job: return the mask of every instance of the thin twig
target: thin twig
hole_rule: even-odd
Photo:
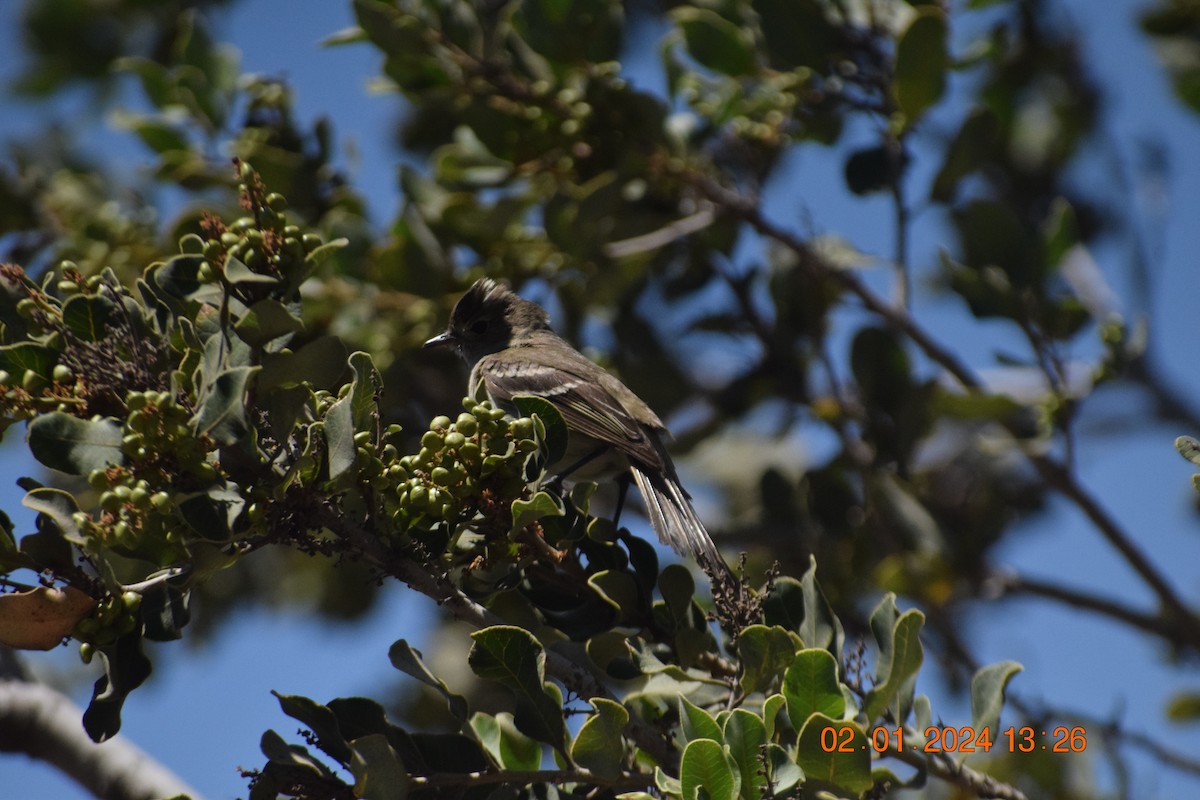
[[[614,259],[656,250],[692,234],[700,231],[712,224],[716,217],[711,203],[705,203],[701,209],[693,214],[674,221],[656,230],[644,234],[604,245],[603,251],[606,256]]]
[[[892,327],[912,340],[930,359],[944,368],[965,387],[971,389],[984,389],[983,381],[956,354],[944,346],[918,325],[908,312],[887,302],[873,293],[851,272],[834,268],[825,263],[809,244],[788,230],[770,221],[762,214],[757,202],[721,185],[707,175],[690,173],[685,177],[706,197],[738,216],[760,234],[783,244],[800,258],[802,268],[817,276],[833,280],[859,299],[867,309],[881,317]]]
[[[414,789],[432,787],[460,787],[465,789],[477,786],[503,784],[529,785],[534,784],[561,784],[576,783],[627,790],[651,786],[654,778],[649,774],[635,773],[622,773],[613,777],[604,777],[585,770],[533,770],[527,771],[505,770],[467,773],[441,773],[425,776],[414,776],[412,780]]]
[[[1101,534],[1127,561],[1130,565],[1155,592],[1166,610],[1173,616],[1179,630],[1187,632],[1189,641],[1194,642],[1200,641],[1200,620],[1149,561],[1132,539],[1117,523],[1103,506],[1084,488],[1070,471],[1046,455],[1031,455],[1030,460],[1046,482],[1061,494],[1071,500],[1087,517]]]
[[[1178,645],[1200,650],[1200,640],[1192,639],[1192,632],[1184,630],[1172,619],[1166,619],[1160,615],[1140,611],[1112,599],[1009,572],[995,574],[987,579],[987,585],[996,591],[998,596],[1028,595],[1058,601],[1071,607],[1095,612],[1171,641]]]

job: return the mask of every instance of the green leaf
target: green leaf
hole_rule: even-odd
[[[282,302],[271,298],[266,298],[255,303],[248,311],[234,326],[234,330],[241,339],[253,347],[262,347],[271,342],[301,331],[304,326],[302,320],[290,312]]]
[[[382,380],[368,353],[357,351],[351,354],[348,362],[354,374],[349,391],[330,408],[325,419],[325,431],[329,449],[329,464],[330,480],[336,480],[353,466],[358,451],[353,437],[359,431],[373,430],[376,391],[382,391]]]
[[[897,104],[904,113],[910,126],[919,118],[926,109],[936,103],[945,91],[946,77],[949,61],[947,49],[948,27],[944,10],[933,6],[923,6],[897,43],[895,73],[893,85]]]
[[[388,656],[392,666],[436,690],[446,699],[450,713],[461,723],[466,722],[469,709],[466,699],[461,695],[452,692],[444,682],[430,671],[423,662],[420,651],[410,646],[408,642],[402,639],[395,641],[389,649]]]
[[[626,758],[623,734],[629,719],[629,713],[621,703],[602,698],[591,698],[590,703],[594,711],[583,724],[571,746],[570,754],[575,762],[602,777],[615,778],[624,770]]]
[[[546,466],[551,466],[559,462],[565,455],[568,444],[568,430],[561,414],[550,402],[541,397],[526,395],[520,395],[512,397],[512,402],[523,417],[535,417],[540,420],[545,432],[540,444],[545,453]]]
[[[735,77],[753,74],[757,71],[757,60],[752,38],[747,31],[711,10],[692,6],[682,6],[671,10],[671,17],[682,31],[688,52],[697,62],[714,71]]]
[[[1200,720],[1200,693],[1193,691],[1184,691],[1174,695],[1169,702],[1166,713],[1167,718],[1173,722],[1182,723],[1188,723]]]
[[[227,256],[224,268],[224,277],[230,284],[248,286],[256,285],[263,286],[272,286],[278,284],[280,280],[277,276],[256,272],[250,269],[244,262],[233,256]]]
[[[313,340],[294,352],[288,350],[263,354],[262,369],[256,381],[259,392],[265,393],[277,387],[290,388],[307,382],[317,389],[331,389],[346,370],[348,355],[345,344],[338,336],[328,335]]]
[[[799,730],[811,714],[818,713],[839,719],[845,713],[845,701],[837,675],[837,663],[827,650],[808,648],[797,653],[784,676],[782,692],[787,701],[788,715],[794,728]]]
[[[501,186],[514,176],[514,165],[492,154],[470,128],[464,126],[454,131],[455,142],[438,147],[432,154],[434,174],[439,183],[450,188],[462,187],[472,189]]]
[[[786,698],[781,694],[776,693],[767,697],[763,704],[762,716],[766,730],[767,739],[773,739],[775,733],[778,715],[786,706]]]
[[[924,615],[916,610],[910,610],[899,617],[890,633],[890,642],[886,650],[881,647],[881,656],[877,674],[877,683],[867,695],[864,709],[868,720],[873,721],[896,700],[900,700],[900,707],[897,713],[897,721],[904,722],[915,682],[915,678],[923,662],[923,649],[919,637],[919,633],[924,621]]]
[[[799,66],[810,66],[823,71],[843,37],[838,29],[828,21],[823,3],[818,0],[751,0],[750,4],[759,17],[759,25],[771,65],[782,71],[790,71]]]
[[[540,741],[548,743],[561,750],[565,744],[566,734],[560,703],[555,701],[547,690],[544,676],[545,654],[541,644],[526,630],[511,626],[494,626],[471,633],[473,644],[468,656],[468,663],[474,673],[480,677],[500,683],[514,693],[516,700],[515,724],[522,732]]]
[[[879,662],[890,661],[892,646],[894,642],[893,631],[900,614],[895,602],[895,593],[887,592],[879,601],[869,617],[869,626],[880,652]],[[875,679],[877,683],[884,680],[881,673],[877,672]]]
[[[679,700],[679,714],[682,733],[686,741],[693,741],[699,739],[708,739],[717,742],[723,741],[721,730],[715,719],[708,712],[692,703],[687,697],[680,695]]]
[[[27,437],[29,448],[36,459],[45,466],[73,475],[86,475],[94,470],[121,464],[124,458],[121,448],[123,429],[114,420],[103,418],[84,420],[56,411],[34,418],[29,424]]]
[[[589,576],[587,580],[588,585],[609,605],[618,613],[618,619],[625,620],[633,618],[639,610],[640,591],[633,576],[626,571],[618,570],[603,570]]]
[[[1193,464],[1200,466],[1200,441],[1193,437],[1184,435],[1176,438],[1174,444],[1180,454],[1187,460]]]
[[[528,500],[514,500],[511,506],[513,523],[511,531],[519,531],[534,522],[545,517],[556,517],[563,516],[565,512],[560,499],[545,491],[539,491]]]
[[[799,634],[805,646],[828,649],[836,658],[841,654],[843,635],[841,623],[834,614],[816,580],[816,560],[810,557],[810,565],[799,582],[789,576],[776,581],[774,593],[768,597],[763,606],[765,621],[768,625],[778,625]]]
[[[236,488],[218,482],[207,490],[179,496],[177,500],[182,518],[200,537],[209,542],[220,543],[228,542],[232,537],[233,526],[245,505],[245,499]]]
[[[791,635],[783,628],[778,626],[750,625],[738,635],[737,645],[742,671],[740,685],[743,692],[748,694],[769,689],[773,681],[794,662],[797,646]]]
[[[686,624],[690,612],[695,591],[695,582],[690,570],[679,564],[671,564],[664,568],[658,578],[658,587],[666,605],[677,627]]]
[[[348,742],[370,734],[383,734],[394,740],[393,744],[400,743],[402,731],[389,723],[381,705],[372,699],[360,697],[331,699],[326,705],[336,718],[342,737]]]
[[[270,764],[275,764],[292,769],[299,769],[321,780],[335,780],[336,776],[323,764],[309,753],[306,748],[298,745],[289,745],[276,731],[268,729],[260,739],[260,748]]]
[[[305,256],[304,269],[293,275],[289,275],[288,290],[296,290],[304,279],[330,258],[339,250],[349,245],[349,240],[345,238],[338,238],[319,246]]]
[[[999,144],[1003,127],[991,109],[979,107],[972,110],[944,152],[944,159],[931,187],[931,199],[947,204],[954,199],[958,186],[965,177],[975,172],[991,159]]]
[[[352,754],[349,760],[349,768],[355,779],[354,788],[354,797],[366,800],[404,800],[409,794],[409,775],[400,758],[385,736],[381,734],[371,734],[354,740],[349,744]]]
[[[61,490],[43,487],[27,492],[21,504],[50,519],[66,541],[81,547],[86,544],[86,538],[72,517],[79,511],[76,499],[70,494]]]
[[[738,797],[740,789],[740,773],[725,749],[716,741],[708,739],[697,739],[690,742],[684,750],[680,765],[680,780],[683,800],[699,800],[703,789],[705,800],[733,800]]]
[[[756,715],[742,708],[733,710],[725,722],[723,733],[728,752],[739,770],[741,786],[741,794],[744,800],[760,800],[765,777],[761,773],[762,765],[760,759],[761,753],[766,744],[766,732],[763,720]]]
[[[805,777],[803,771],[792,759],[787,750],[775,743],[769,743],[766,747],[767,776],[770,781],[773,791],[777,797],[788,796],[788,790],[803,781]]]
[[[261,369],[257,366],[239,366],[220,372],[204,394],[204,398],[195,415],[194,422],[198,434],[208,434],[220,447],[228,447],[241,440],[249,430],[246,409],[247,386],[252,376]]]
[[[30,342],[21,342],[14,344],[0,347],[0,369],[9,372],[14,379],[21,380],[26,371],[31,371],[49,381],[52,377],[53,369],[57,361],[57,352],[48,347]]]
[[[95,342],[104,338],[115,313],[116,305],[107,295],[99,294],[88,295],[78,294],[67,299],[62,308],[62,320],[67,329],[84,341]]]
[[[494,716],[478,712],[471,715],[468,723],[480,743],[499,766],[507,770],[524,771],[537,769],[541,765],[542,745],[522,733],[516,728],[512,715],[507,712],[502,712]]]
[[[24,562],[19,556],[19,550],[13,532],[13,527],[10,517],[0,509],[0,572],[7,571],[6,564],[10,563],[15,564]]]
[[[163,575],[164,579],[154,583],[143,591],[143,597],[139,612],[143,625],[143,636],[152,641],[172,641],[182,638],[182,629],[190,622],[189,595],[188,586],[192,576],[192,569],[170,569],[150,576],[146,580]]]
[[[1074,209],[1065,198],[1059,197],[1052,202],[1044,234],[1045,248],[1045,265],[1048,271],[1060,266],[1069,251],[1080,242],[1079,224]]]
[[[170,296],[182,299],[190,299],[198,292],[208,286],[199,280],[200,269],[207,261],[202,255],[183,254],[173,257],[153,272],[152,280],[161,289]]]
[[[797,745],[797,763],[803,770],[807,781],[818,781],[855,794],[863,792],[872,786],[870,751],[865,733],[853,722],[832,719],[820,713],[810,716],[799,734]],[[842,731],[850,730],[849,735]]]
[[[323,751],[342,763],[350,762],[351,748],[343,736],[336,717],[329,708],[303,696],[282,694],[273,690],[270,693],[276,697],[283,712],[288,716],[301,722],[316,738],[316,744]]]
[[[998,735],[999,722],[1004,702],[1006,688],[1010,680],[1024,669],[1022,665],[1014,661],[1003,661],[979,669],[971,679],[971,689],[972,724],[975,731],[980,733],[987,729],[994,740]]]
[[[108,117],[115,126],[134,132],[150,149],[159,154],[176,151],[184,151],[189,149],[189,143],[185,135],[163,115],[134,114],[125,112],[114,112]]]

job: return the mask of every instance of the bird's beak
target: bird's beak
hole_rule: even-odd
[[[448,330],[427,340],[423,345],[423,349],[438,347],[442,347],[453,344],[455,340]]]

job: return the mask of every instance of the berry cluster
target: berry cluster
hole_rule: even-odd
[[[92,660],[96,649],[112,645],[120,637],[133,631],[139,623],[138,613],[142,600],[142,595],[133,591],[126,591],[119,596],[110,595],[99,601],[89,616],[82,619],[75,626],[71,636],[80,642],[80,655],[85,664]]]
[[[479,498],[485,494],[510,501],[521,496],[526,490],[525,467],[526,457],[538,449],[533,420],[527,418],[507,419],[504,410],[467,398],[464,402],[465,411],[452,422],[446,415],[435,418],[422,438],[420,452],[400,458],[385,471],[387,483],[394,487],[394,500],[387,505],[398,530],[405,532],[412,529],[469,520],[480,510]],[[507,503],[500,503],[504,510],[507,515]]]
[[[288,223],[286,212],[288,205],[286,198],[278,193],[267,194],[258,175],[247,162],[237,165],[243,205],[251,214],[239,218],[227,226],[210,216],[202,223],[208,238],[191,235],[180,244],[184,252],[201,254],[206,261],[200,266],[196,278],[203,283],[209,283],[223,275],[228,282],[239,286],[239,291],[244,293],[250,290],[244,275],[238,273],[237,265],[245,266],[251,273],[286,278],[304,269],[305,257],[324,244],[321,237],[313,233],[304,233],[299,226]],[[266,284],[261,284],[261,293],[270,291]]]
[[[100,516],[96,518],[82,514],[75,520],[83,530],[108,546],[136,550],[142,543],[164,541],[175,546],[182,542],[183,524],[176,513],[175,492],[181,489],[200,488],[211,484],[219,474],[206,457],[211,443],[197,437],[189,424],[190,412],[168,392],[132,392],[127,399],[129,414],[124,429],[122,451],[126,458],[126,465],[93,470],[88,476],[89,485],[99,493]]]

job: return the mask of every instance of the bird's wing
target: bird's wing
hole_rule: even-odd
[[[610,380],[602,380],[600,376],[611,377],[580,355],[563,364],[545,364],[533,354],[527,357],[510,347],[503,359],[484,357],[477,366],[476,376],[483,380],[488,394],[499,404],[510,405],[513,397],[527,395],[540,397],[551,403],[561,413],[570,434],[581,434],[613,447],[647,467],[663,468],[662,455],[656,441],[657,433],[636,417],[607,386]],[[651,423],[659,423],[651,412]]]

